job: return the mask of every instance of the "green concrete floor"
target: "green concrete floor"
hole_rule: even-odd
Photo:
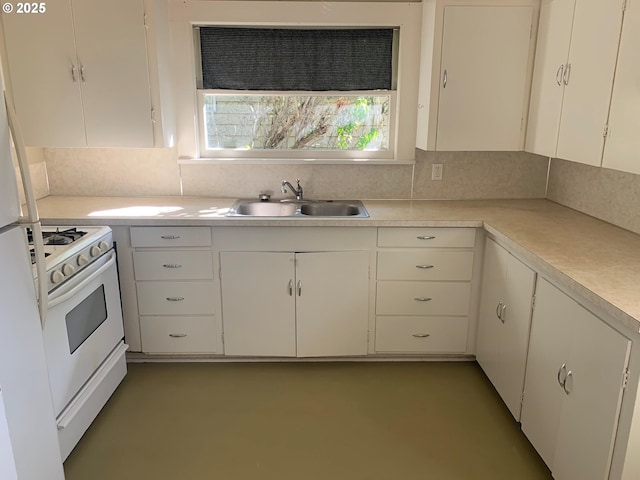
[[[213,363],[129,364],[129,374],[65,463],[66,480],[359,480],[502,480],[551,479],[549,472],[526,439],[476,363],[354,363]]]

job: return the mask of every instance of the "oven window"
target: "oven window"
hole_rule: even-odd
[[[100,285],[97,289],[66,315],[66,322],[70,353],[71,355],[107,318],[107,311],[105,297],[104,285]]]

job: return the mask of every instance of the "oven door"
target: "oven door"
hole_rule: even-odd
[[[44,331],[44,340],[55,412],[57,416],[79,391],[124,337],[120,298],[115,259],[115,251],[112,250],[93,263],[57,289],[49,294],[49,309]]]

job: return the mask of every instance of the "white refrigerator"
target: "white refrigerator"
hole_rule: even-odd
[[[47,370],[42,336],[41,315],[38,304],[28,249],[25,226],[30,226],[39,232],[39,225],[32,191],[27,192],[30,208],[25,217],[20,217],[20,210],[5,103],[0,96],[0,341],[0,478],[11,480],[63,480],[64,476]],[[24,149],[20,144],[20,133],[14,129],[15,149],[20,153],[23,175],[28,175],[28,169],[25,164]],[[41,296],[46,303],[46,289]],[[27,177],[25,188],[31,185]]]

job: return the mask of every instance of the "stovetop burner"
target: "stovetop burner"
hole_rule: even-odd
[[[43,230],[42,233],[43,241],[44,245],[68,245],[74,242],[83,236],[87,234],[87,231],[79,230],[75,227],[71,228],[67,228],[61,231],[58,227],[54,230]],[[28,241],[31,246],[33,243],[33,233],[31,228],[27,228]]]
[[[43,231],[43,237],[45,245],[66,245],[72,243],[86,234],[86,232],[79,230],[75,227],[61,231],[57,228],[56,231]]]

